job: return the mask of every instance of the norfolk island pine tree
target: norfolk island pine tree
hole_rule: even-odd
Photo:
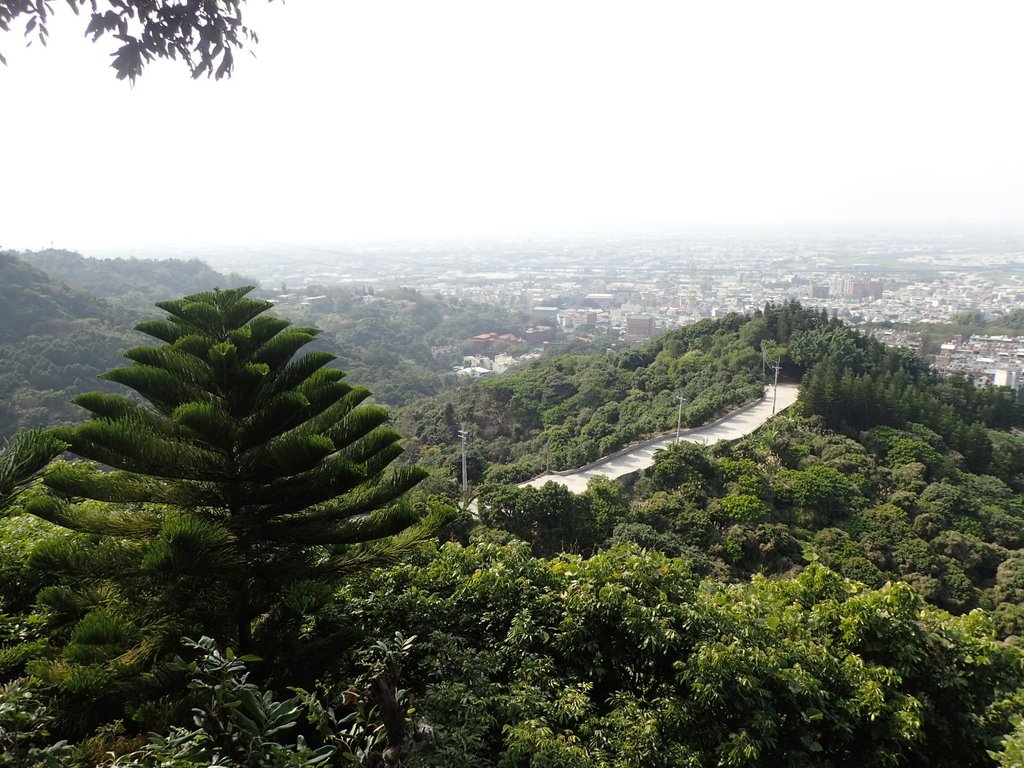
[[[36,564],[62,575],[65,583],[39,596],[57,625],[63,622],[67,641],[58,659],[34,670],[60,686],[91,688],[136,674],[176,650],[180,637],[206,635],[246,652],[264,652],[288,643],[338,580],[347,574],[391,561],[444,526],[453,509],[416,510],[400,498],[427,473],[416,466],[392,464],[402,451],[397,433],[385,427],[387,410],[363,403],[370,391],[343,382],[344,373],[328,366],[335,356],[314,350],[295,357],[319,332],[266,314],[272,304],[247,297],[251,286],[198,294],[157,304],[169,317],[142,323],[136,328],[163,343],[127,350],[131,364],[102,376],[135,391],[139,397],[91,392],[74,400],[91,414],[83,425],[54,431],[81,460],[54,464],[45,472],[43,489],[27,501],[27,511],[78,533],[36,552]]]

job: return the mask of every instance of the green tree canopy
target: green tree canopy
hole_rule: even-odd
[[[38,430],[29,430],[16,436],[6,443],[0,451],[0,517],[4,514],[10,505],[47,464],[63,450],[64,444],[51,434]]]
[[[92,662],[119,656],[148,636],[152,654],[155,636],[172,645],[183,635],[205,634],[247,650],[280,642],[316,604],[317,596],[343,575],[391,560],[447,521],[447,509],[429,514],[400,502],[400,497],[427,473],[416,467],[391,464],[402,451],[384,408],[362,404],[370,391],[346,384],[327,352],[296,353],[319,333],[266,314],[272,304],[246,297],[251,287],[197,294],[157,304],[169,317],[139,324],[138,329],[163,343],[126,351],[131,364],[103,376],[132,390],[139,396],[93,393],[75,398],[92,416],[85,424],[58,433],[84,461],[56,464],[45,474],[46,491],[26,504],[30,512],[82,534],[37,553],[38,564],[65,576],[69,586],[44,596],[54,610],[76,621],[65,656]]]
[[[343,585],[335,611],[341,621],[355,616],[367,638],[387,636],[398,628],[416,634],[422,644],[403,670],[403,682],[437,735],[423,764],[453,766],[590,767],[763,766],[991,766],[986,754],[1011,727],[1012,698],[1021,682],[1020,649],[997,641],[982,611],[956,618],[927,606],[908,584],[896,582],[872,590],[813,563],[794,579],[756,579],[736,586],[696,578],[685,561],[631,548],[611,549],[586,560],[567,555],[548,561],[532,559],[523,545],[446,545],[428,562],[381,569]]]

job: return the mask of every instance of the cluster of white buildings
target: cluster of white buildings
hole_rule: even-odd
[[[542,356],[539,352],[530,352],[522,355],[516,356],[502,352],[492,357],[478,355],[463,356],[462,365],[453,367],[453,372],[456,376],[475,379],[500,374],[517,366],[523,365]]]
[[[1024,336],[980,336],[974,335],[965,340],[959,337],[941,345],[940,351],[935,360],[935,367],[940,371],[967,375],[979,384],[990,383],[996,386],[1005,386],[1020,392],[1024,379]]]

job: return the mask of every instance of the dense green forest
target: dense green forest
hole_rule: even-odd
[[[415,404],[397,414],[397,425],[409,438],[408,448],[426,464],[450,465],[458,430],[465,427],[471,435],[471,474],[474,480],[525,480],[544,471],[576,468],[637,440],[675,427],[680,393],[685,399],[681,422],[688,427],[702,424],[762,395],[775,361],[780,361],[780,381],[799,381],[809,372],[802,399],[812,413],[822,413],[830,427],[857,427],[919,421],[949,436],[949,447],[965,452],[978,467],[984,463],[985,442],[977,432],[985,426],[1004,430],[1020,420],[1020,409],[1008,390],[979,390],[961,379],[937,379],[924,361],[906,351],[893,350],[817,312],[790,304],[767,307],[752,318],[735,313],[718,320],[705,320],[669,332],[641,347],[611,354],[553,356],[520,371]]]
[[[399,429],[411,438],[408,448],[428,464],[454,442],[459,428],[467,428],[473,439],[473,479],[494,478],[525,480],[548,468],[558,470],[581,466],[638,439],[676,426],[680,393],[686,399],[681,422],[688,426],[700,425],[763,395],[766,375],[763,361],[778,359],[791,332],[790,323],[815,323],[821,318],[789,307],[773,308],[755,320],[736,314],[718,321],[706,320],[668,333],[642,347],[625,351],[548,357],[524,369],[421,402],[397,413]],[[790,378],[798,373],[787,369],[784,376]]]
[[[223,275],[198,259],[88,258],[74,252],[63,250],[43,250],[16,253],[18,258],[67,285],[98,297],[149,313],[154,303],[172,296],[195,293],[208,289],[211,285],[234,286],[245,284],[252,281],[236,274]]]
[[[123,365],[104,376],[117,390],[76,397],[89,418],[82,426],[22,434],[0,452],[0,764],[156,766],[662,766],[1019,765],[1024,744],[1024,656],[1017,642],[1024,620],[1024,440],[1013,432],[1023,414],[1011,392],[934,376],[924,362],[793,304],[696,324],[624,353],[551,357],[523,370],[413,403],[388,427],[389,413],[339,372],[330,332],[273,317],[269,305],[237,289],[159,303],[164,317],[140,323]],[[762,394],[765,360],[782,360],[782,379],[803,382],[799,404],[745,439],[708,448],[682,442],[658,454],[653,467],[627,483],[597,479],[580,495],[551,483],[537,490],[512,484],[547,465],[573,466],[637,438],[673,427],[682,391],[685,423],[698,424]],[[454,430],[469,428],[476,513],[458,495]],[[397,298],[387,312],[422,313],[417,297]]]
[[[319,296],[315,301],[283,301],[278,310],[282,315],[323,328],[322,343],[334,353],[351,378],[369,387],[377,400],[392,407],[401,407],[424,397],[455,389],[457,382],[451,372],[454,365],[461,365],[463,356],[473,354],[472,337],[481,333],[520,334],[529,326],[527,314],[510,312],[499,307],[460,300],[431,298],[411,289],[364,291],[359,289],[313,286],[299,294]],[[498,353],[523,354],[531,349],[525,343],[497,342],[486,351],[489,356]]]
[[[67,251],[49,250],[34,252],[0,252],[0,437],[7,437],[20,430],[71,422],[80,418],[80,410],[70,402],[74,396],[98,387],[110,389],[96,377],[120,362],[122,352],[141,339],[131,329],[135,322],[149,314],[155,301],[203,289],[212,284],[241,285],[242,277],[221,275],[199,260],[92,259]]]
[[[73,289],[7,253],[0,253],[0,438],[29,427],[50,425],[75,418],[75,409],[70,402],[71,396],[95,388],[97,375],[118,363],[122,351],[136,340],[130,329],[133,319],[129,312],[83,291]]]
[[[201,290],[212,284],[239,286],[246,280],[238,275],[221,275],[199,260],[96,259],[65,251],[0,253],[0,437],[25,429],[71,422],[81,417],[70,398],[103,385],[96,377],[119,363],[122,351],[140,340],[129,328],[149,313],[155,301]],[[369,293],[353,288],[313,287],[276,306],[277,314],[324,329],[313,347],[333,352],[350,379],[370,388],[377,400],[395,408],[457,386],[450,369],[472,350],[471,337],[480,332],[522,333],[528,318],[477,303],[436,299],[405,289]],[[502,343],[496,351],[525,352],[528,347]],[[271,291],[257,291],[262,298],[272,297]],[[314,295],[322,297],[312,303],[303,299]]]
[[[1014,581],[1024,536],[1024,439],[1009,430],[1024,421],[1022,406],[1008,388],[978,388],[961,378],[939,378],[914,354],[885,346],[817,313],[788,305],[768,308],[754,317],[733,316],[670,332],[646,347],[612,356],[554,358],[495,381],[482,383],[442,406],[428,400],[417,414],[403,415],[420,433],[408,443],[438,478],[418,489],[454,500],[455,431],[464,423],[475,426],[470,463],[483,522],[528,542],[537,556],[552,556],[563,551],[588,553],[628,541],[688,559],[697,572],[732,581],[756,574],[791,574],[815,558],[847,576],[877,587],[895,578],[909,583],[929,602],[958,613],[980,606],[993,610],[1004,635],[1021,631]],[[749,383],[749,397],[758,394],[762,344],[784,360],[783,377],[802,379],[799,405],[746,439],[710,448],[681,442],[657,454],[654,466],[629,485],[597,478],[583,495],[552,483],[540,489],[511,485],[550,467],[578,466],[633,439],[669,427],[677,414],[670,395],[677,390],[693,396],[683,412],[687,423],[702,421],[743,400],[739,392],[709,408],[698,393],[714,389],[717,381]],[[608,425],[603,414],[629,412],[624,425]],[[566,414],[590,413],[588,421]]]

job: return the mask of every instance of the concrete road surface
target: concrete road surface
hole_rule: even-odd
[[[519,485],[539,487],[550,481],[563,484],[575,493],[584,492],[590,478],[599,475],[614,479],[652,466],[654,452],[675,442],[675,433],[652,439],[604,458],[573,472],[565,474],[546,474]],[[720,441],[737,439],[754,431],[771,417],[773,405],[773,389],[768,387],[764,398],[731,414],[711,424],[680,432],[680,440],[710,445]],[[780,412],[794,403],[798,393],[798,386],[779,384],[774,411]]]

